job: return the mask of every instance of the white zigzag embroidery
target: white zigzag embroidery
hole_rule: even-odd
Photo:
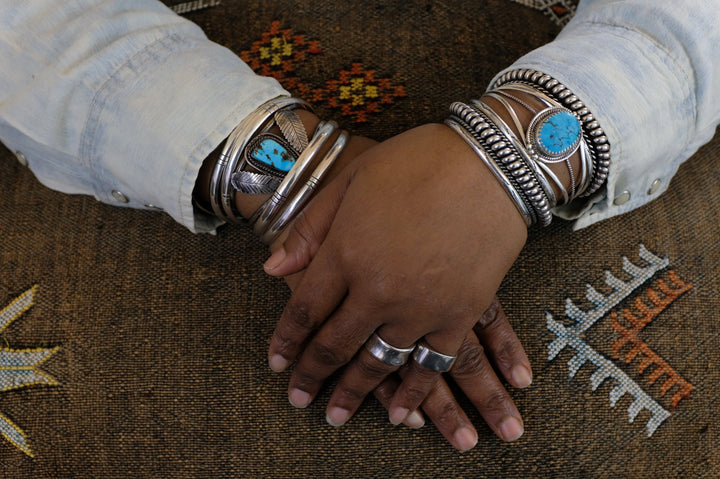
[[[607,297],[588,284],[586,298],[597,307],[589,311],[582,310],[568,298],[566,301],[565,314],[576,323],[567,327],[555,320],[551,313],[546,312],[547,328],[558,337],[548,345],[548,361],[553,360],[567,345],[578,352],[568,361],[569,375],[571,379],[587,360],[599,367],[591,377],[591,386],[594,391],[606,378],[614,378],[619,384],[610,391],[610,403],[613,408],[618,401],[626,392],[636,398],[628,409],[630,424],[642,409],[647,409],[653,414],[647,425],[648,438],[652,435],[661,423],[669,417],[670,413],[662,407],[641,389],[639,385],[618,368],[614,364],[583,341],[580,336],[652,276],[669,265],[668,259],[655,256],[641,244],[639,248],[639,256],[649,264],[641,268],[623,257],[623,270],[633,278],[625,282],[605,270],[605,282],[614,291]]]
[[[568,361],[570,379],[574,377],[576,373],[585,362],[589,361],[599,367],[591,376],[590,380],[593,392],[605,379],[614,378],[620,383],[610,391],[610,404],[613,408],[618,401],[626,392],[636,398],[628,408],[629,422],[633,423],[635,418],[642,409],[647,409],[653,414],[646,427],[649,438],[660,424],[669,417],[670,413],[661,406],[641,389],[639,385],[618,368],[609,360],[588,345],[567,328],[555,320],[548,311],[546,315],[548,329],[559,337],[553,342],[558,352],[565,346],[569,346],[576,350],[577,354]],[[553,349],[549,354],[549,360],[553,359],[557,353],[553,354]]]

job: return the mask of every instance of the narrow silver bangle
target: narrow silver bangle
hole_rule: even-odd
[[[256,132],[269,126],[272,115],[280,110],[292,107],[298,107],[310,110],[311,108],[308,103],[297,98],[284,96],[273,99],[263,104],[252,112],[235,128],[226,141],[218,160],[214,166],[210,180],[210,201],[214,214],[223,221],[238,223],[242,218],[236,210],[234,203],[234,190],[231,184],[232,174],[242,167],[242,152]]]
[[[481,146],[469,132],[458,123],[452,119],[446,119],[445,124],[451,128],[463,138],[465,142],[469,145],[501,184],[513,201],[516,207],[525,220],[526,226],[531,226],[534,221],[533,217],[523,199],[514,186]]]
[[[286,201],[287,197],[301,180],[304,172],[312,163],[315,157],[324,144],[337,128],[337,123],[330,121],[328,122],[321,122],[318,126],[308,146],[300,155],[291,169],[285,177],[278,188],[273,194],[253,215],[251,219],[253,223],[253,231],[258,237],[263,237],[271,222],[274,216],[282,205]]]
[[[309,201],[319,184],[326,175],[346,145],[349,137],[349,135],[346,131],[342,131],[330,149],[317,166],[309,178],[303,186],[293,197],[287,204],[285,208],[262,236],[262,241],[267,244],[271,244],[288,224],[306,204]]]

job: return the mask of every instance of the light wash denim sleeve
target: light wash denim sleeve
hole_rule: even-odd
[[[713,137],[720,115],[720,0],[582,0],[576,15],[554,41],[522,57],[509,69],[526,68],[542,71],[558,79],[567,86],[589,107],[605,131],[611,143],[612,162],[606,189],[579,208],[566,208],[556,211],[557,215],[576,220],[575,227],[581,228],[606,218],[632,210],[650,201],[666,190],[679,165]]]
[[[0,13],[0,139],[12,152],[21,152],[39,181],[61,192],[93,195],[102,202],[137,208],[159,207],[193,231],[210,231],[218,224],[214,219],[194,212],[190,196],[202,162],[243,118],[258,105],[285,92],[275,80],[257,76],[232,52],[208,40],[199,27],[180,17],[155,0],[1,0]]]

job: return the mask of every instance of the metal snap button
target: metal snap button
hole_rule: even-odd
[[[113,190],[111,193],[115,200],[121,203],[128,203],[129,199],[121,192],[117,190]]]
[[[15,154],[16,158],[21,165],[24,166],[28,166],[28,161],[24,154],[20,151],[19,150],[15,152]]]
[[[631,193],[628,190],[624,191],[618,196],[614,199],[614,204],[618,206],[624,204],[628,201],[629,201],[631,197]]]
[[[662,182],[660,179],[655,179],[652,183],[648,191],[648,194],[653,194],[658,191],[661,186]]]

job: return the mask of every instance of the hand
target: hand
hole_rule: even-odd
[[[268,273],[283,276],[313,258],[286,307],[273,336],[269,352],[271,368],[282,371],[302,353],[290,380],[290,401],[302,408],[311,402],[325,378],[350,361],[327,407],[339,424],[351,417],[365,396],[395,370],[374,358],[362,346],[374,331],[394,347],[408,347],[423,338],[432,349],[448,355],[455,355],[478,317],[488,307],[497,287],[523,246],[527,235],[525,224],[506,193],[474,153],[455,133],[442,125],[425,125],[393,138],[364,153],[318,194],[289,230],[287,241],[266,263]],[[398,424],[420,405],[440,375],[411,362],[390,404],[390,420]]]
[[[532,377],[530,363],[524,350],[502,309],[498,299],[494,298],[491,304],[465,339],[458,353],[458,357],[450,374],[458,385],[475,406],[491,429],[504,441],[514,441],[522,435],[524,430],[522,418],[512,399],[496,374],[496,370],[514,387],[523,388],[531,385]],[[441,378],[435,384],[422,404],[422,409],[443,435],[453,446],[462,451],[472,449],[478,441],[478,434],[465,412],[458,403],[447,383]],[[390,375],[374,391],[375,397],[389,410],[392,399],[400,383],[396,375]],[[409,427],[418,428],[424,426],[424,419],[418,411],[414,411],[402,422]],[[302,276],[301,272],[285,279],[292,290],[297,285]],[[326,417],[330,424],[336,424],[329,406]],[[401,377],[406,376],[408,367],[398,370]]]
[[[510,396],[495,372],[495,367],[512,386],[522,388],[529,386],[533,380],[529,361],[521,344],[509,323],[498,301],[495,297],[490,306],[465,339],[458,353],[457,361],[449,374],[475,406],[491,429],[504,441],[514,441],[522,435],[524,430],[522,418]],[[479,441],[477,432],[457,401],[447,383],[441,378],[433,387],[422,404],[422,408],[443,435],[453,446],[462,451],[470,450]],[[389,408],[399,383],[394,375],[387,378],[373,393],[385,407]],[[401,378],[407,374],[408,366],[399,370]],[[421,423],[414,422],[411,427]]]

